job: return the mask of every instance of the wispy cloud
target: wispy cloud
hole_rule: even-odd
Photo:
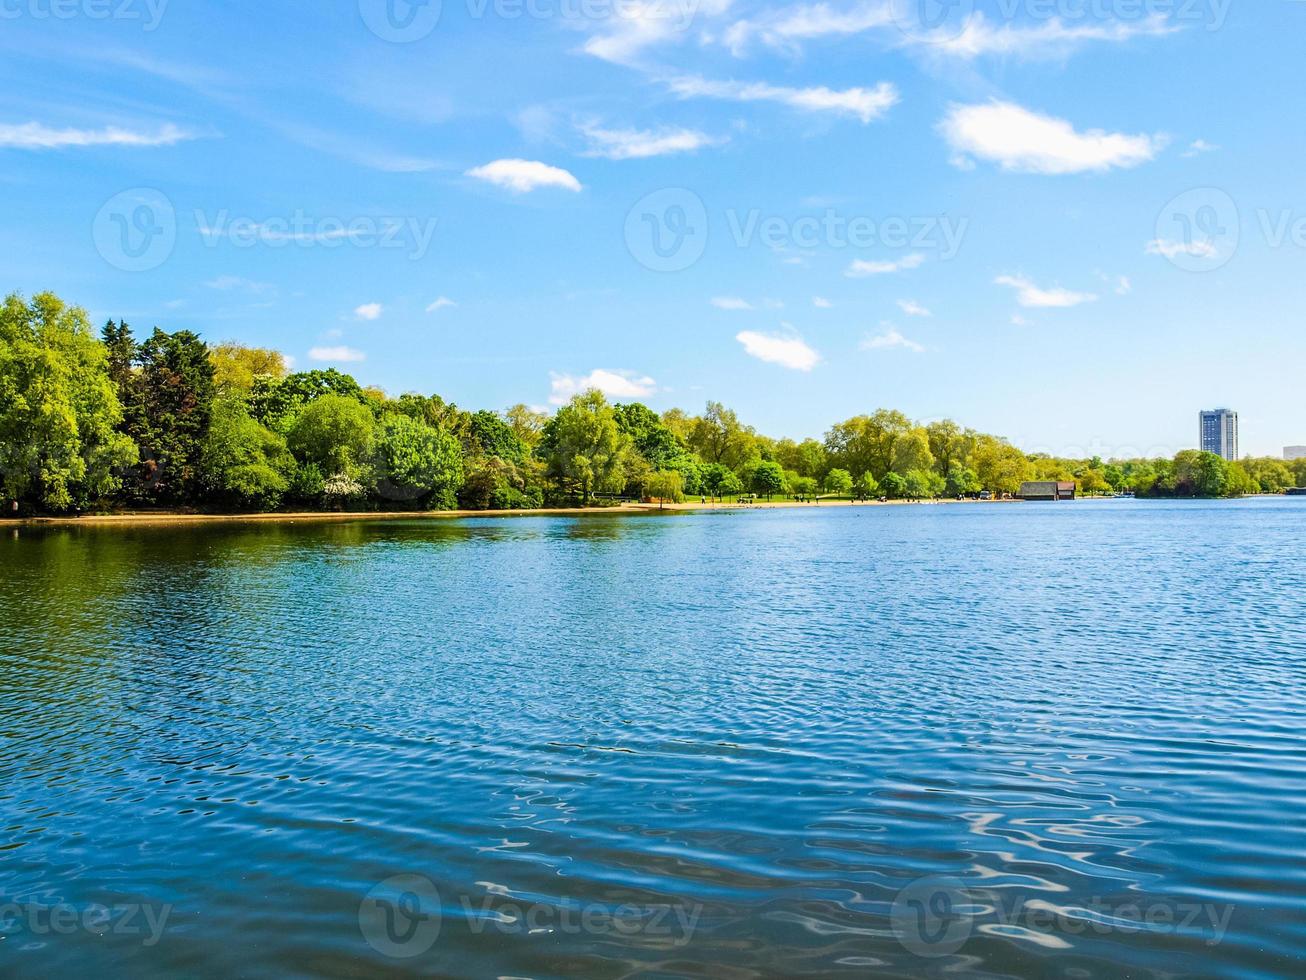
[[[1075,23],[1069,24],[1057,16],[1035,24],[1004,23],[995,26],[979,11],[968,17],[965,27],[958,35],[944,31],[923,35],[917,42],[931,52],[967,59],[990,55],[1022,57],[1029,59],[1062,57],[1077,47],[1090,43],[1123,43],[1138,37],[1157,37],[1175,33],[1182,29],[1160,13],[1141,19]]]
[[[862,278],[879,275],[884,275],[917,268],[923,264],[925,256],[919,253],[914,253],[897,260],[854,260],[845,272],[845,276],[851,278]]]
[[[98,129],[54,128],[35,122],[21,124],[0,124],[0,148],[39,150],[109,146],[136,147],[150,147],[171,146],[181,142],[196,139],[198,135],[168,123],[153,131],[131,130],[113,126]]]
[[[619,129],[608,129],[594,124],[584,123],[579,127],[591,145],[586,155],[616,160],[641,159],[696,151],[701,148],[719,145],[724,141],[695,130],[666,127],[653,130]]]
[[[314,347],[309,352],[309,359],[316,362],[355,363],[364,361],[366,357],[364,352],[345,346],[334,346],[330,347]]]
[[[820,309],[828,309],[833,307],[833,303],[829,299],[815,295],[812,300],[813,306]]]
[[[932,312],[928,309],[914,300],[900,300],[896,303],[905,315],[916,317],[932,317]]]
[[[917,353],[925,352],[924,346],[907,338],[895,327],[891,324],[886,323],[881,326],[885,328],[885,333],[865,338],[860,345],[861,350],[881,350],[902,349]]]
[[[994,280],[995,284],[1009,287],[1017,290],[1017,301],[1020,306],[1027,308],[1068,308],[1095,301],[1099,298],[1094,294],[1073,291],[1059,287],[1045,289],[1038,286],[1026,277],[1020,276],[1002,275]]]
[[[626,65],[638,64],[647,48],[662,43],[687,37],[696,21],[714,17],[730,7],[732,0],[697,0],[693,2],[669,2],[665,0],[627,0],[612,6],[613,16],[593,20],[598,29],[584,44],[583,50],[590,55],[614,63]]]
[[[1147,254],[1162,256],[1168,259],[1172,259],[1182,256],[1186,256],[1198,258],[1215,258],[1218,254],[1218,249],[1212,241],[1206,240],[1197,240],[1186,242],[1157,238],[1147,244],[1146,249]]]
[[[454,307],[458,305],[455,301],[445,296],[441,296],[430,304],[425,309],[425,313],[434,313],[442,309]]]
[[[711,305],[718,309],[732,311],[749,311],[754,309],[753,305],[743,298],[733,297],[715,297],[710,300]]]
[[[681,76],[670,81],[671,92],[683,98],[708,98],[746,103],[755,102],[774,102],[805,112],[830,113],[855,117],[865,124],[880,118],[901,100],[896,87],[885,81],[872,88],[858,87],[840,90],[823,87],[793,88],[757,82],[717,81],[695,76]]]
[[[353,310],[354,314],[358,319],[368,321],[375,321],[379,319],[383,312],[384,308],[382,304],[378,303],[369,303],[361,305]]]
[[[870,3],[863,2],[847,9],[836,8],[826,3],[796,5],[735,22],[723,33],[722,40],[735,56],[742,56],[755,43],[797,55],[801,49],[801,42],[828,37],[849,36],[894,25],[891,4],[886,2]]]
[[[466,171],[465,175],[506,189],[514,193],[525,193],[541,188],[554,187],[576,192],[582,191],[582,184],[568,171],[539,162],[520,159],[501,159]]]
[[[1078,132],[1068,121],[1036,113],[1010,102],[995,101],[979,105],[954,105],[940,125],[940,130],[958,157],[957,162],[966,167],[972,157],[996,163],[1008,171],[1056,175],[1104,171],[1114,168],[1131,168],[1153,159],[1165,144],[1164,138],[1145,135],[1129,135],[1098,130]]]
[[[658,390],[654,378],[623,370],[596,369],[583,377],[551,372],[551,403],[555,405],[565,404],[576,395],[592,389],[597,389],[610,398],[638,398],[651,396]]]
[[[1220,149],[1219,145],[1212,144],[1203,139],[1198,139],[1190,143],[1188,147],[1181,155],[1185,158],[1193,158],[1207,153],[1214,152]]]
[[[744,348],[747,354],[762,361],[775,364],[789,369],[807,372],[811,371],[820,360],[819,354],[797,335],[768,334],[751,331],[744,331],[737,334],[736,339]]]

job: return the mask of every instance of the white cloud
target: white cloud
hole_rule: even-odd
[[[852,278],[861,278],[878,275],[884,275],[917,268],[924,263],[925,256],[919,253],[913,253],[899,260],[890,261],[868,260],[854,260],[845,272],[845,276]]]
[[[345,346],[336,346],[332,347],[314,347],[308,352],[310,360],[318,362],[335,362],[340,363],[361,362],[366,359],[366,355],[361,351]]]
[[[1126,276],[1119,276],[1115,289],[1116,295],[1127,295],[1132,292],[1132,283],[1130,278]]]
[[[805,372],[811,371],[820,360],[819,354],[796,335],[791,336],[759,333],[752,331],[742,331],[736,337],[737,341],[743,345],[746,353],[762,361]]]
[[[376,321],[382,315],[384,308],[382,304],[378,303],[370,303],[359,306],[353,311],[356,317],[362,320],[371,321]]]
[[[22,124],[0,124],[0,147],[23,149],[55,149],[109,146],[146,147],[169,146],[198,137],[172,124],[167,124],[152,132],[134,131],[112,126],[96,130],[69,128],[57,129],[33,122]]]
[[[616,160],[640,159],[695,151],[701,148],[718,145],[723,141],[694,130],[679,128],[661,128],[656,130],[608,129],[585,123],[580,128],[590,142],[590,148],[586,155]]]
[[[893,25],[892,9],[888,3],[863,3],[849,10],[835,9],[824,3],[794,6],[750,20],[739,20],[726,30],[722,39],[735,56],[742,56],[753,41],[797,55],[800,49],[800,42],[825,37],[851,36],[875,29]]]
[[[905,337],[896,327],[886,323],[881,325],[887,329],[885,333],[875,336],[865,338],[860,345],[862,350],[876,350],[903,349],[918,353],[926,351],[924,346]]]
[[[1032,112],[1013,103],[995,101],[981,105],[954,105],[939,127],[954,151],[964,160],[975,157],[999,164],[1004,170],[1053,175],[1105,171],[1115,167],[1130,168],[1151,160],[1163,148],[1165,140],[1160,137],[1105,132],[1100,130],[1077,132],[1068,121]]]
[[[905,315],[917,317],[932,317],[932,312],[914,300],[900,300],[896,303]]]
[[[577,376],[555,373],[551,373],[551,403],[555,405],[566,404],[573,396],[596,388],[606,396],[619,399],[648,397],[658,390],[655,380],[650,377],[641,376],[629,371],[597,369],[585,376]]]
[[[501,159],[465,172],[466,176],[485,181],[516,193],[525,193],[544,187],[556,187],[575,192],[582,191],[582,186],[575,176],[568,171],[539,162],[520,159]]]
[[[736,297],[716,297],[710,300],[711,305],[721,310],[738,311],[748,311],[754,308],[751,303],[744,299]]]
[[[1095,301],[1099,298],[1094,294],[1077,292],[1057,287],[1045,289],[1039,287],[1026,277],[1003,275],[994,280],[995,284],[1011,287],[1017,290],[1017,301],[1020,306],[1027,308],[1068,308]]]
[[[426,313],[434,313],[445,308],[455,307],[459,304],[445,296],[441,296],[425,308]]]
[[[833,307],[833,302],[823,297],[817,296],[812,299],[813,306],[822,309],[828,309]]]
[[[637,63],[646,48],[660,43],[685,37],[697,18],[707,18],[717,15],[729,7],[732,0],[698,0],[694,3],[662,0],[629,1],[612,6],[615,16],[596,19],[602,28],[583,45],[586,53],[610,62],[626,65]]]
[[[1198,240],[1186,243],[1165,239],[1155,239],[1147,244],[1146,249],[1147,254],[1163,256],[1168,259],[1184,256],[1200,258],[1215,258],[1218,254],[1218,250],[1212,241],[1204,240]]]
[[[1011,322],[1013,325],[1022,327],[1031,325],[1031,321],[1019,314],[1013,314],[1011,318]]]
[[[865,124],[879,118],[900,101],[897,87],[885,81],[870,89],[858,87],[840,90],[824,87],[792,88],[757,82],[716,81],[694,76],[684,76],[670,80],[671,91],[683,98],[709,98],[741,102],[768,101],[810,112],[828,112],[857,117]]]
[[[1187,149],[1181,154],[1185,158],[1192,158],[1203,154],[1217,151],[1221,148],[1202,139],[1197,139],[1191,143]]]
[[[916,42],[928,50],[965,59],[972,59],[986,55],[1006,55],[1029,58],[1061,57],[1074,48],[1090,42],[1124,43],[1136,37],[1164,36],[1181,30],[1160,13],[1141,20],[1067,24],[1061,18],[1055,17],[1033,25],[1010,23],[993,26],[980,11],[968,17],[965,28],[957,35],[944,30],[934,35],[923,35]]]

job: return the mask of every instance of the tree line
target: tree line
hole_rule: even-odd
[[[660,414],[641,404],[612,404],[598,390],[582,393],[550,415],[519,404],[503,412],[465,411],[435,395],[403,394],[395,398],[334,369],[290,372],[281,353],[227,342],[211,345],[189,330],[155,330],[139,339],[125,322],[109,321],[97,335],[84,311],[47,292],[28,301],[11,294],[0,309],[0,496],[23,511],[52,513],[121,507],[249,511],[292,509],[525,509],[593,503],[615,497],[722,499],[746,494],[921,499],[1016,492],[1026,480],[1074,480],[1085,493],[1135,492],[1145,496],[1230,496],[1306,484],[1306,464],[1267,459],[1229,463],[1208,453],[1182,452],[1172,460],[1073,460],[1025,454],[1005,440],[943,421],[923,425],[886,408],[836,424],[822,440],[773,439],[761,434],[716,401],[696,416],[675,408]]]

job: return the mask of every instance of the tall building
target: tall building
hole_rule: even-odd
[[[1284,448],[1284,457],[1285,461],[1291,461],[1306,458],[1306,446],[1288,446]]]
[[[1227,408],[1200,412],[1200,447],[1202,451],[1214,453],[1234,462],[1239,456],[1238,414]]]

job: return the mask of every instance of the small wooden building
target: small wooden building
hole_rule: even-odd
[[[1073,482],[1057,481],[1032,481],[1023,483],[1019,495],[1020,499],[1028,501],[1051,501],[1072,500],[1076,499],[1077,484]]]

